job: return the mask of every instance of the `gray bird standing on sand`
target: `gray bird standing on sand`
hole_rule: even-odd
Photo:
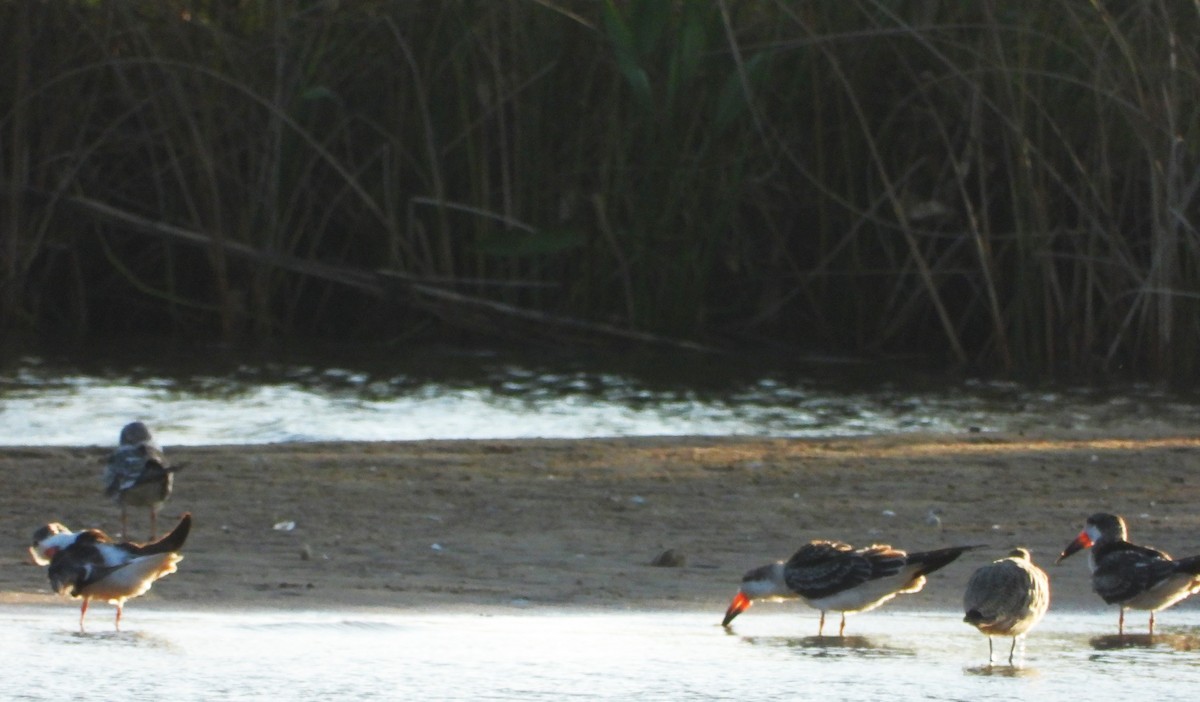
[[[1017,640],[1036,625],[1044,616],[1049,606],[1050,590],[1048,578],[1045,572],[1031,562],[1029,550],[1017,547],[1005,558],[997,560],[978,569],[969,580],[964,597],[964,622],[972,625],[989,638],[989,663],[993,658],[992,635],[1009,636],[1013,639],[1008,661],[1012,665]]]
[[[151,519],[150,539],[155,538],[157,530],[157,511],[172,493],[174,472],[178,469],[168,464],[162,450],[153,439],[149,429],[141,422],[133,422],[124,426],[120,434],[118,448],[109,456],[104,477],[105,495],[121,506],[121,538],[128,538],[127,523],[127,507],[150,507]]]

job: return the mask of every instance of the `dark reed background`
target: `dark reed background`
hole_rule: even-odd
[[[785,0],[266,0],[260,1],[2,0],[0,15],[0,331],[97,335],[154,332],[183,337],[400,339],[503,335],[545,340],[626,337],[723,347],[804,348],[885,356],[918,355],[947,366],[1052,375],[1118,372],[1178,381],[1200,375],[1200,7],[1192,2]]]

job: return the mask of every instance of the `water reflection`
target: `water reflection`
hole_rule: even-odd
[[[170,639],[160,635],[143,631],[119,631],[113,630],[93,632],[76,631],[56,631],[49,634],[49,638],[52,643],[70,646],[105,646],[123,649],[155,649],[165,651],[178,651]]]
[[[1023,678],[1036,678],[1040,676],[1040,672],[1034,668],[1027,667],[1021,664],[996,664],[990,663],[986,665],[963,668],[964,675],[980,677]]]
[[[796,650],[818,657],[829,658],[838,658],[848,656],[863,658],[915,656],[915,652],[910,649],[903,649],[863,636],[847,636],[843,637],[821,636],[794,637],[784,636],[744,636],[740,639],[748,645],[774,647]]]
[[[1147,634],[1119,634],[1098,636],[1090,639],[1089,643],[1094,650],[1105,651],[1127,649],[1146,649],[1161,648],[1179,651],[1190,651],[1200,649],[1200,637],[1187,634],[1164,634],[1160,633],[1152,636]]]
[[[80,635],[65,625],[60,607],[0,605],[0,620],[5,621],[5,664],[22,673],[6,679],[6,699],[230,698],[260,700],[295,698],[345,699],[558,700],[574,696],[590,699],[721,699],[772,700],[791,695],[870,702],[903,699],[1129,699],[1175,699],[1200,683],[1200,666],[1167,646],[1094,651],[1089,637],[1108,617],[1052,612],[1029,638],[1036,643],[1032,665],[980,665],[973,660],[983,640],[953,612],[882,612],[870,617],[870,636],[794,637],[795,616],[763,612],[742,626],[746,636],[723,635],[713,627],[711,612],[547,609],[472,609],[467,602],[457,613],[396,610],[375,612],[272,610],[176,611],[164,600],[142,608],[130,631]],[[1177,616],[1190,627],[1200,621],[1200,613],[1179,611]],[[1191,632],[1163,636],[1194,639]]]

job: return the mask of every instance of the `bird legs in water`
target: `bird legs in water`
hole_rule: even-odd
[[[1118,633],[1119,637],[1124,635],[1124,621],[1125,607],[1120,608]],[[1151,638],[1154,634],[1155,618],[1155,612],[1151,611],[1149,617],[1149,626],[1148,633]]]
[[[1018,637],[1012,637],[1012,642],[1008,658],[1008,662],[1011,667],[1014,663],[1015,649]],[[989,665],[994,661],[993,638],[990,634],[987,638],[989,645]]]
[[[844,636],[844,630],[846,622],[846,616],[844,612],[842,612],[841,617],[838,636],[842,639]],[[823,630],[825,622],[825,612],[823,609],[820,614],[818,637],[823,637]]]
[[[81,634],[86,633],[84,623],[87,610],[91,599],[85,596],[82,600],[79,623]],[[115,629],[119,632],[123,611],[123,602],[119,602],[116,607]]]

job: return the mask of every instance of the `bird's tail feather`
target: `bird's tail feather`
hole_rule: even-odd
[[[977,625],[985,622],[988,619],[977,609],[971,609],[965,613],[963,621],[966,623],[973,625]]]
[[[141,546],[137,555],[149,555],[179,551],[189,535],[192,520],[190,512],[184,514],[177,526],[169,533],[157,541]]]
[[[941,569],[955,560],[965,552],[983,547],[983,544],[958,546],[923,552],[909,553],[906,561],[919,565],[919,573],[925,575]]]

